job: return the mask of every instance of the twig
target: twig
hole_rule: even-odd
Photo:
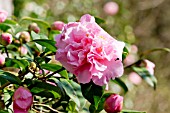
[[[9,58],[9,56],[6,46],[3,48],[5,48],[5,52],[8,58]]]
[[[58,70],[47,76],[45,77],[48,78],[49,78],[55,74],[60,72],[64,70],[65,68],[63,66],[62,68]]]
[[[53,111],[59,113],[63,113],[58,111],[59,110],[54,109],[48,105],[42,104],[36,104],[36,103],[33,105],[37,106],[41,106],[46,107]]]

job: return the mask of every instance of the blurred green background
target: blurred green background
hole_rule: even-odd
[[[100,24],[107,32],[113,36],[117,37],[118,40],[122,40],[131,44],[137,45],[140,52],[150,49],[164,47],[170,48],[170,4],[170,0],[12,0],[0,0],[0,7],[7,9],[7,6],[10,13],[16,17],[15,20],[19,19],[24,16],[30,16],[36,18],[42,19],[51,23],[51,24],[55,21],[62,21],[66,23],[72,21],[77,21],[84,14],[88,13],[94,16],[100,17],[105,20],[105,23]],[[156,64],[155,73],[156,78],[157,76],[158,82],[157,88],[155,91],[144,82],[137,86],[130,86],[130,90],[125,97],[124,108],[128,109],[132,109],[146,111],[149,113],[168,113],[170,110],[170,64],[170,54],[165,52],[155,52],[145,57],[150,60]],[[117,14],[113,15],[108,15],[103,9],[105,4],[111,1],[116,2],[119,6],[119,10]],[[9,2],[14,5],[5,4],[5,2]]]

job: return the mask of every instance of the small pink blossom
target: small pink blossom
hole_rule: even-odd
[[[123,73],[122,54],[125,43],[116,40],[112,37],[106,32],[95,22],[95,18],[88,14],[83,15],[79,21],[80,22],[71,22],[65,25],[63,29],[61,34],[59,34],[56,38],[56,42],[57,42],[56,46],[58,49],[56,53],[56,60],[60,61],[63,66],[69,71],[75,75],[80,83],[89,83],[91,80],[96,84],[101,86],[108,83],[110,79],[115,79],[115,77],[120,77]]]
[[[2,33],[0,37],[0,43],[5,46],[6,46],[12,43],[12,35],[8,33]]]
[[[31,93],[28,89],[21,86],[15,91],[15,92],[13,96],[13,107],[14,113],[28,113],[29,108],[30,108],[33,102],[33,98]]]
[[[3,10],[0,10],[0,23],[4,22],[6,19],[8,15],[8,12]]]
[[[104,108],[107,113],[117,113],[121,111],[123,106],[123,97],[117,94],[113,94],[107,98],[104,103]]]
[[[64,23],[61,21],[55,21],[51,26],[52,31],[53,30],[57,30],[61,31],[63,28],[65,24],[66,23]]]
[[[142,78],[136,73],[135,72],[131,72],[129,75],[129,77],[128,77],[131,82],[136,85],[138,85],[142,82]]]
[[[146,59],[144,61],[146,69],[150,72],[150,74],[154,75],[154,71],[155,65],[154,63]]]
[[[29,33],[30,32],[22,31],[24,32],[20,32],[20,34],[19,38],[22,43],[26,43],[30,41],[31,37]]]
[[[5,63],[5,59],[4,55],[0,54],[0,66],[3,66]]]
[[[104,8],[103,9],[106,14],[110,15],[114,15],[118,12],[119,8],[118,4],[114,2],[107,2],[104,6]]]

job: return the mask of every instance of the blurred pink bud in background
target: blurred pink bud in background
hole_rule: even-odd
[[[51,26],[52,31],[53,30],[57,30],[61,31],[63,28],[65,24],[61,21],[55,21]]]
[[[8,12],[3,10],[0,10],[0,23],[4,22],[6,19],[8,15]]]
[[[121,111],[123,106],[123,97],[117,94],[113,94],[107,98],[104,103],[104,108],[107,113],[117,113]]]
[[[154,63],[146,59],[144,61],[146,69],[150,72],[150,74],[154,75],[154,71],[155,65]]]
[[[21,53],[21,55],[26,55],[28,51],[26,47],[22,46],[19,48],[19,49]]]
[[[5,46],[6,46],[12,43],[12,35],[8,33],[2,33],[0,37],[0,43]]]
[[[131,72],[129,75],[129,77],[128,77],[131,82],[136,85],[138,85],[142,82],[142,78],[136,73],[135,72]]]
[[[4,56],[0,54],[0,66],[3,66],[5,63],[5,56]]]
[[[14,92],[13,99],[13,107],[14,113],[28,113],[28,111],[31,106],[33,102],[33,98],[31,93],[28,89],[21,86]]]
[[[106,14],[110,15],[114,15],[118,12],[119,8],[118,4],[115,2],[108,2],[104,5],[103,9]]]
[[[126,66],[130,65],[134,63],[138,60],[138,56],[137,55],[138,49],[136,45],[131,45],[130,49],[129,50],[128,49],[129,53],[126,58],[125,58],[123,62],[124,62],[125,66]]]

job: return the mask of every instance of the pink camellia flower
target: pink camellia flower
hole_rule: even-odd
[[[64,23],[61,21],[55,21],[51,26],[52,31],[53,30],[57,30],[61,31],[63,28],[65,24],[66,23]]]
[[[31,93],[28,89],[21,86],[15,91],[15,92],[13,96],[13,107],[14,113],[28,113],[29,108],[30,108],[33,102],[33,98]]]
[[[6,19],[8,15],[8,12],[3,10],[0,10],[0,23],[4,22]]]
[[[5,46],[6,46],[12,43],[12,35],[8,33],[2,33],[0,37],[0,43]]]
[[[114,2],[108,2],[104,5],[103,9],[106,14],[110,15],[114,15],[118,12],[119,8],[118,4]]]
[[[104,108],[107,113],[117,113],[121,111],[123,106],[123,97],[117,94],[113,94],[107,98],[104,103]]]
[[[75,75],[80,83],[89,83],[91,80],[96,84],[101,86],[108,83],[111,78],[113,79],[116,77],[120,77],[123,73],[122,55],[123,49],[125,45],[124,43],[116,40],[112,37],[106,32],[95,22],[95,18],[88,14],[83,15],[79,21],[80,22],[71,22],[65,25],[63,29],[61,34],[59,34],[56,38],[57,43],[56,46],[58,49],[56,53],[56,60],[60,61],[63,66],[69,71]]]
[[[0,54],[0,66],[3,66],[5,63],[5,56]]]
[[[154,63],[146,59],[144,61],[146,69],[150,72],[150,74],[154,75],[154,71],[155,65]]]

